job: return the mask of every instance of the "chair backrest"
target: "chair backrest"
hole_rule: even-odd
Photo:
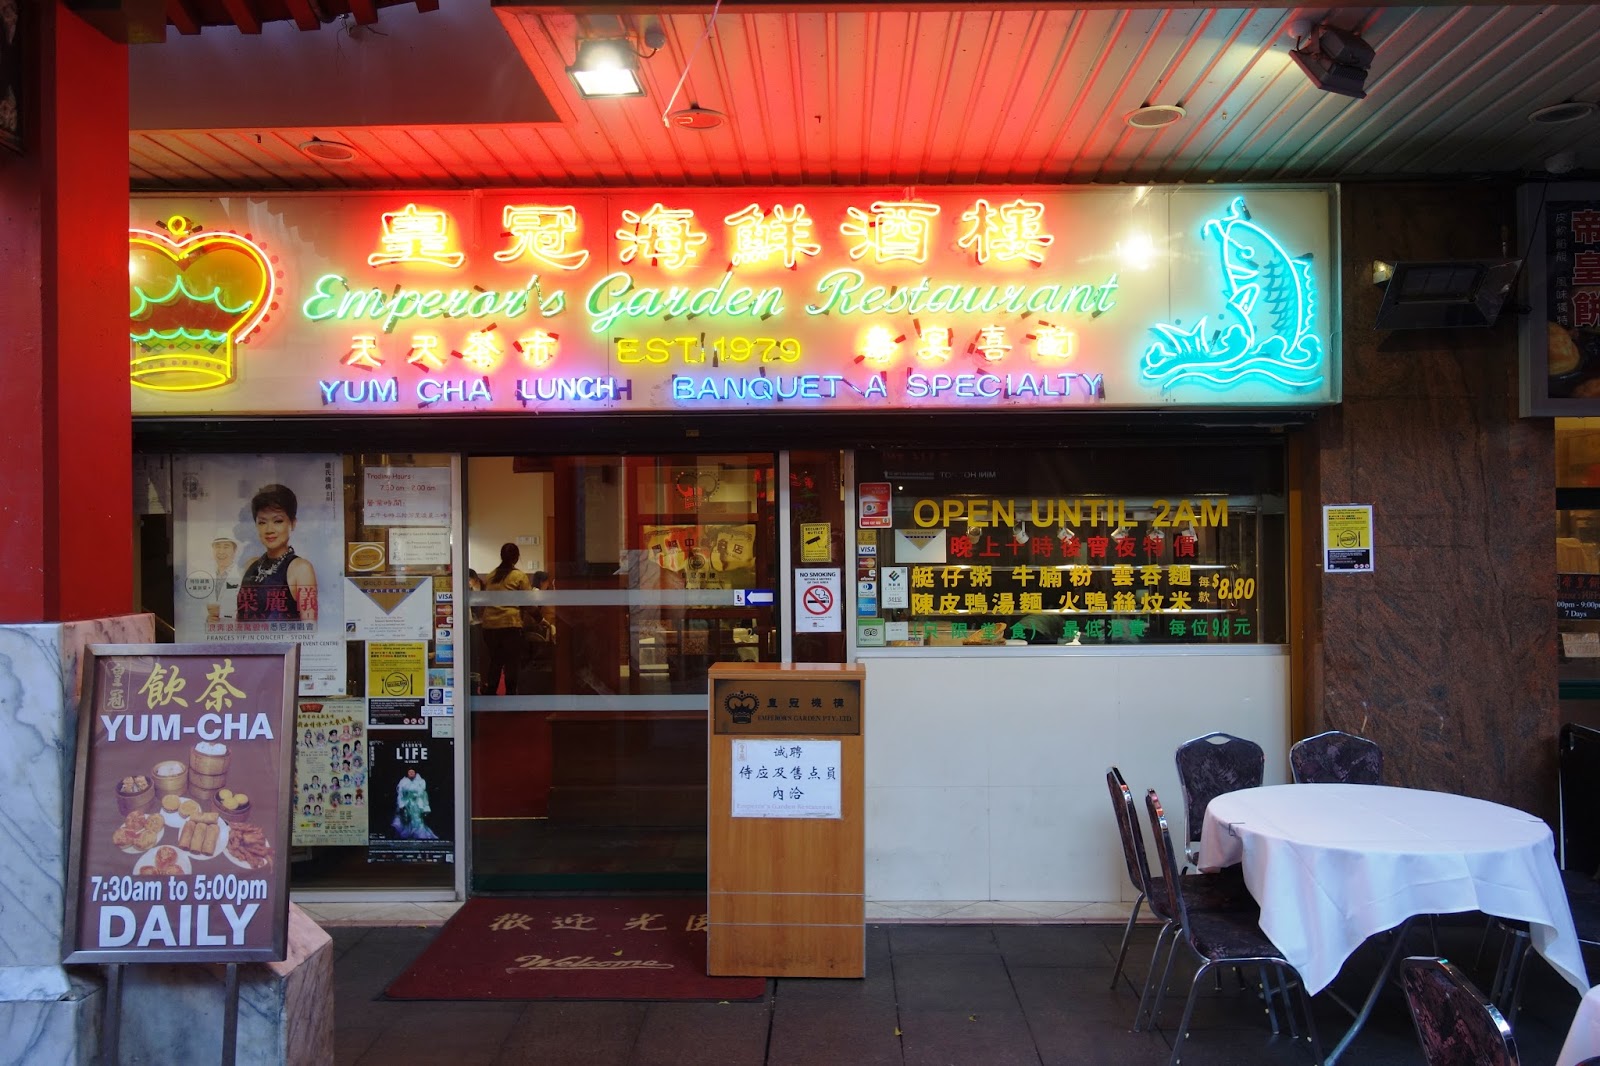
[[[1289,758],[1293,778],[1296,783],[1328,783],[1381,784],[1383,757],[1382,749],[1371,740],[1341,731],[1331,730],[1299,741],[1291,747]]]
[[[1457,967],[1442,958],[1412,957],[1402,963],[1402,981],[1427,1066],[1518,1066],[1519,1060],[1511,1030],[1499,1012]]]
[[[1200,839],[1205,809],[1212,798],[1233,791],[1261,786],[1264,778],[1264,752],[1257,743],[1222,732],[1213,732],[1186,742],[1178,747],[1176,754],[1177,771],[1184,798],[1187,827],[1186,842]]]
[[[1118,767],[1112,766],[1107,770],[1106,779],[1117,821],[1129,877],[1135,889],[1149,898],[1151,891],[1151,878],[1148,860],[1138,820],[1135,800]],[[1164,909],[1164,901],[1151,901],[1151,906]]]
[[[1189,921],[1182,893],[1180,879],[1181,869],[1174,851],[1168,822],[1159,798],[1154,789],[1149,789],[1145,798],[1152,832],[1162,873],[1162,890],[1164,894],[1161,903],[1183,931],[1188,932]]]

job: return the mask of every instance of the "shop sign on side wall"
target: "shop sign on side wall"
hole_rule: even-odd
[[[1600,184],[1573,182],[1524,186],[1519,192],[1520,245],[1530,249],[1526,271],[1531,314],[1521,315],[1520,330],[1522,415],[1600,416]]]

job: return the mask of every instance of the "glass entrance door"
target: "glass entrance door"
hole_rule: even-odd
[[[708,668],[716,660],[776,661],[780,650],[774,592],[778,577],[775,463],[771,453],[635,456],[503,456],[467,460],[467,531],[470,592],[471,882],[474,891],[699,888],[705,883],[706,692]]]

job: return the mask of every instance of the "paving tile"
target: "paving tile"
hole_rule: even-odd
[[[761,1063],[765,1057],[772,1009],[765,1003],[658,1003],[650,1004],[636,1040],[630,1062],[634,1066],[681,1066],[685,1063]]]
[[[1009,974],[1000,956],[971,954],[937,955],[921,954],[896,957],[894,961],[896,995],[901,1011],[959,1011],[968,1013],[985,1010],[1015,1010],[1020,1006]]]
[[[336,1029],[334,1043],[334,1066],[351,1066],[363,1056],[382,1034],[383,1030],[377,1027],[360,1027],[339,1025],[336,1021]]]
[[[1019,1009],[968,1011],[902,1011],[900,1022],[904,1064],[911,1066],[1038,1066],[1039,1056],[1025,1017]]]
[[[1088,1018],[1068,1005],[1060,1009],[1025,1012],[1041,1062],[1053,1066],[1082,1066],[1092,1063],[1096,1066],[1152,1066],[1165,1062],[1170,1050],[1161,1033],[1133,1032],[1128,1024]]]
[[[469,1011],[436,1008],[418,1012],[385,1025],[379,1036],[356,1062],[360,1066],[372,1063],[433,1063],[475,1066],[492,1062],[518,1023],[522,1011]]]
[[[1103,969],[1108,983],[1115,957],[1114,952],[1097,938],[1084,935],[1080,926],[1053,925],[1008,925],[995,927],[994,934],[997,945],[1009,965],[1036,966],[1079,966]]]
[[[1124,981],[1113,991],[1109,986],[1109,972],[1087,968],[1010,966],[1009,971],[1019,1004],[1029,1014],[1068,1010],[1090,1022],[1120,1024],[1131,1028],[1139,1001],[1139,988]]]
[[[888,928],[891,950],[896,957],[918,954],[999,953],[993,927],[988,925],[899,925]]]
[[[544,1002],[529,1003],[503,1042],[493,1062],[507,1066],[534,1064],[541,1066],[627,1066],[650,1005],[642,1002]]]
[[[847,1063],[851,1066],[899,1066],[903,1062],[898,1012],[892,1003],[858,1004],[846,1011],[822,1002],[790,1003],[775,1006],[767,1050],[766,1066],[815,1066]]]

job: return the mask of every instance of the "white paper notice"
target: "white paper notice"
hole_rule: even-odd
[[[347,639],[386,641],[426,641],[432,636],[433,606],[430,600],[431,580],[426,577],[407,578],[346,578],[345,606]]]
[[[367,468],[364,479],[363,520],[367,526],[447,526],[451,519],[451,498],[450,471],[449,467],[409,467],[405,468]]]
[[[732,741],[732,818],[841,818],[841,743],[837,740],[816,740],[767,738]]]
[[[450,561],[450,530],[446,528],[392,528],[389,533],[389,561],[391,566],[432,566],[447,565]]]
[[[902,566],[884,567],[881,588],[881,605],[884,609],[909,608],[909,588],[908,567]]]
[[[796,568],[795,573],[795,631],[800,632],[841,632],[841,573],[838,568]]]
[[[925,530],[895,530],[895,561],[903,563],[930,564],[944,564],[947,560],[947,531],[943,529]]]

